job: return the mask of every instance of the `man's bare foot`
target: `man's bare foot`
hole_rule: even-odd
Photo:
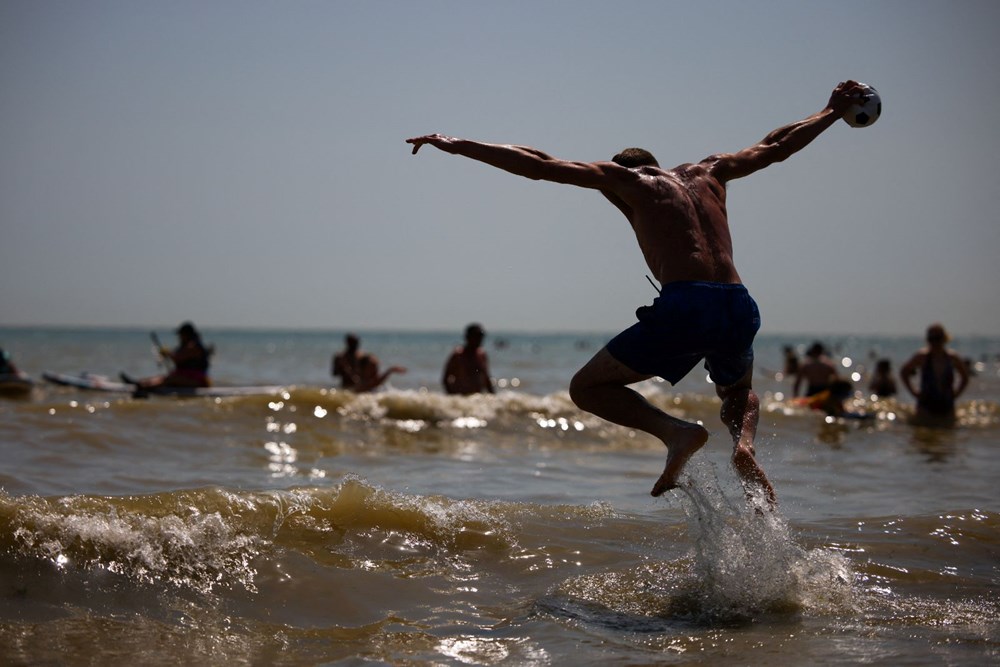
[[[763,489],[769,506],[773,509],[777,503],[775,490],[767,478],[763,470],[757,462],[751,450],[745,447],[738,446],[734,451],[732,461],[734,466],[744,485],[749,498],[753,497],[748,488],[755,484]]]
[[[691,456],[703,446],[708,438],[708,431],[702,426],[693,424],[688,427],[678,428],[668,445],[668,454],[664,471],[651,490],[651,496],[658,497],[666,491],[677,487],[677,480],[684,466]]]

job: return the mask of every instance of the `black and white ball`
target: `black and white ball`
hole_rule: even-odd
[[[848,108],[843,117],[844,121],[853,127],[867,127],[873,125],[881,115],[882,107],[881,99],[876,89],[866,84],[860,84],[865,88],[857,103]]]

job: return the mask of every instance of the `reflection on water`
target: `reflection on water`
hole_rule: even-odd
[[[921,426],[914,426],[912,432],[911,443],[918,452],[930,463],[944,463],[956,453],[958,438],[958,432],[952,428],[948,428]]]

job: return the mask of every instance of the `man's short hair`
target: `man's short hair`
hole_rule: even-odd
[[[473,336],[485,337],[485,331],[481,324],[477,323],[470,323],[466,328],[464,332],[467,339]]]
[[[632,168],[644,166],[650,166],[659,167],[658,160],[648,151],[641,148],[632,147],[624,149],[612,158],[613,162],[627,168]]]

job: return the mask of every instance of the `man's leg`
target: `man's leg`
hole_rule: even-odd
[[[664,471],[650,493],[656,497],[677,486],[677,479],[686,461],[707,441],[708,433],[704,427],[672,417],[651,404],[637,392],[626,386],[652,377],[633,371],[613,357],[605,348],[600,351],[582,368],[575,375],[570,386],[570,396],[578,407],[619,425],[644,431],[659,438],[668,447],[668,455]]]
[[[763,488],[771,505],[776,503],[775,491],[755,458],[754,440],[759,419],[759,400],[752,388],[752,366],[740,381],[732,385],[716,387],[717,394],[722,400],[721,419],[729,430],[734,442],[733,465],[743,482],[745,489],[754,484]]]

